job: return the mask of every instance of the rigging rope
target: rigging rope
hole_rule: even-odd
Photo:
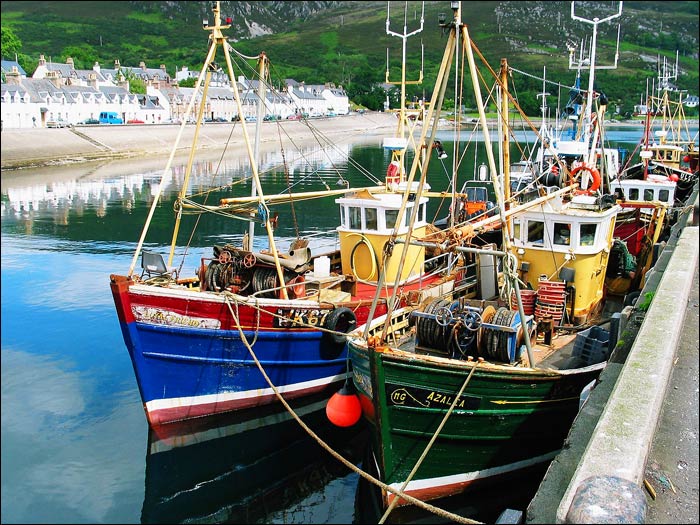
[[[413,504],[440,516],[450,519],[458,523],[473,524],[480,524],[481,522],[460,516],[431,505],[389,486],[361,469],[334,450],[309,427],[301,419],[282,396],[277,388],[271,381],[258,359],[252,347],[248,341],[240,325],[238,317],[234,312],[229,299],[229,293],[225,293],[225,299],[242,341],[250,353],[262,375],[279,400],[290,414],[309,435],[323,448],[336,459],[365,479],[387,491],[391,492]]]

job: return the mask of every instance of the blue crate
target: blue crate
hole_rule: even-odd
[[[609,355],[609,347],[610,335],[608,331],[603,329],[598,326],[594,326],[577,334],[572,355],[581,359],[585,362],[587,366],[602,362],[608,359]]]

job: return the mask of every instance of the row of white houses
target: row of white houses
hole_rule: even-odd
[[[169,76],[164,65],[156,69],[146,67],[142,61],[138,68],[123,66],[116,60],[113,69],[101,68],[97,62],[90,71],[74,69],[73,59],[68,58],[65,64],[48,63],[42,54],[34,74],[30,78],[16,61],[2,60],[1,113],[3,129],[15,128],[46,127],[48,122],[61,122],[65,125],[78,124],[98,118],[101,112],[116,112],[125,123],[134,120],[152,124],[182,121],[195,88],[179,88],[176,82],[197,74],[184,68],[176,74],[176,81]],[[343,88],[332,85],[307,85],[288,79],[280,90],[266,89],[263,115],[284,119],[295,114],[306,114],[310,116],[341,115],[349,113],[349,100]],[[257,116],[258,81],[239,77],[237,85],[241,98],[243,110],[240,117],[231,86],[224,77],[214,77],[207,94],[205,119],[230,121],[235,119]],[[144,81],[148,92],[144,95],[130,93],[128,80],[132,75]]]

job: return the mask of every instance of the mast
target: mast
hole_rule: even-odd
[[[510,195],[510,167],[508,113],[509,109],[508,104],[507,88],[508,82],[508,64],[506,58],[502,58],[501,62],[500,77],[501,81],[500,85],[504,87],[498,89],[501,94],[501,110],[502,132],[501,136],[502,148],[503,176],[504,202],[506,209],[509,207]]]
[[[214,17],[214,24],[210,26],[208,20],[203,20],[203,30],[212,32],[209,37],[210,43],[208,53],[196,83],[192,97],[187,107],[174,145],[161,177],[161,182],[155,196],[131,263],[128,275],[132,275],[136,266],[145,238],[160,197],[166,178],[170,173],[172,163],[184,130],[188,118],[191,113],[206,74],[215,71],[219,71],[219,67],[214,61],[219,45],[223,48],[229,79],[236,103],[239,115],[243,115],[241,99],[236,80],[229,50],[231,46],[221,31],[231,27],[231,19],[227,17],[226,24],[222,25],[220,13],[220,1],[216,1],[212,6]],[[265,202],[256,162],[246,124],[244,119],[241,120],[243,138],[251,165],[252,177],[259,196],[258,200],[261,212],[265,219],[264,225],[266,229],[271,253],[274,259],[279,282],[283,285],[284,281],[283,271],[276,248],[271,225],[269,219],[269,210]],[[168,266],[172,265],[177,233],[183,205],[184,194],[186,193],[189,181],[185,180],[182,190],[175,205],[178,212],[176,219],[175,232],[172,241],[168,262]],[[195,140],[200,128],[204,107],[206,103],[206,92],[201,95],[195,134]],[[193,161],[193,156],[191,153],[185,173],[191,173]],[[286,287],[281,286],[282,298],[288,299]],[[196,148],[196,139],[191,148]]]
[[[254,160],[256,167],[259,167],[259,157],[260,137],[264,108],[264,102],[266,94],[265,89],[265,80],[267,77],[267,68],[268,60],[266,55],[263,51],[259,57],[259,69],[257,111],[255,134],[254,153]],[[250,251],[253,249],[254,229],[255,225],[252,219],[249,224],[248,239],[248,246],[244,246],[243,248]],[[251,196],[256,197],[256,185],[253,184],[251,190]]]

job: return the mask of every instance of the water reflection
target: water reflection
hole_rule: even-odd
[[[154,195],[160,190],[165,198],[178,194],[184,182],[186,165],[181,162],[173,165],[161,184],[162,171],[157,170],[113,177],[103,177],[95,178],[83,175],[64,179],[32,181],[31,177],[17,177],[3,182],[2,216],[29,219],[41,215],[52,216],[57,224],[67,225],[70,212],[80,217],[90,208],[98,218],[107,215],[108,207],[117,205],[127,212],[133,209],[136,202],[151,204]],[[328,174],[333,174],[332,178],[322,182],[335,184],[338,176],[346,173],[350,147],[346,145],[323,148],[306,148],[297,156],[285,156],[283,151],[268,151],[261,155],[259,173],[265,182],[275,181],[280,173],[290,177],[292,185],[319,182],[313,179],[328,179]],[[248,180],[250,176],[249,164],[245,158],[239,156],[234,158],[194,162],[191,175],[190,192],[195,193],[211,188],[231,186],[235,181]],[[239,192],[240,196],[250,194],[249,184],[244,192]]]
[[[320,446],[283,407],[275,406],[216,417],[165,425],[149,432],[146,466],[145,494],[141,519],[142,523],[175,523],[188,522],[221,523],[276,523],[281,512],[285,523],[310,523],[351,522],[353,517],[351,507],[340,514],[333,504],[338,496],[327,497],[324,492],[333,481],[347,480],[350,487],[354,487],[357,476]],[[364,428],[359,424],[345,430],[330,424],[325,415],[327,397],[317,397],[292,404],[296,413],[313,432],[350,461],[357,463],[367,438]],[[320,503],[312,506],[303,501],[314,496]]]

